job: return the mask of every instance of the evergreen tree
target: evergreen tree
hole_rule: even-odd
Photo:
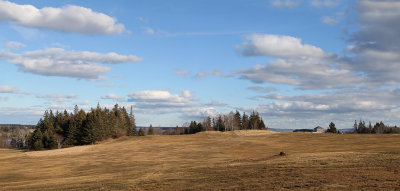
[[[234,115],[234,122],[236,127],[239,127],[239,129],[242,129],[242,122],[241,115],[237,109],[236,112]]]
[[[151,124],[150,125],[150,126],[148,130],[147,135],[154,135],[154,130]]]
[[[201,132],[203,130],[203,126],[202,123],[199,123],[197,124],[196,133],[198,132]]]
[[[138,136],[145,136],[145,130],[144,132],[143,128],[140,128],[138,132]]]
[[[43,137],[42,133],[41,132],[40,128],[36,128],[32,134],[28,136],[28,147],[33,150],[40,150],[44,148],[42,141]],[[42,122],[42,119],[40,119],[39,124],[41,120]]]
[[[368,129],[369,133],[370,133],[374,134],[375,132],[372,126],[371,122],[370,120],[368,127]]]
[[[355,120],[353,127],[355,133],[358,133],[359,130],[358,129],[357,121]]]
[[[189,134],[193,134],[197,132],[197,122],[195,121],[191,121],[189,128]]]
[[[367,129],[365,125],[365,121],[361,121],[360,119],[358,126],[357,130],[358,128],[358,132],[356,133],[366,133],[366,129]]]
[[[221,115],[219,115],[216,122],[216,130],[221,131],[225,131],[225,126]]]
[[[250,116],[249,121],[249,129],[259,129],[259,125],[258,127],[259,121],[259,117],[258,113],[256,113],[253,111]]]
[[[267,128],[262,118],[260,116],[259,118],[258,125],[259,129],[263,130],[267,129]]]
[[[249,121],[248,114],[247,116],[245,112],[244,111],[242,118],[242,129],[249,129]]]
[[[133,108],[131,105],[129,116],[129,125],[127,129],[127,136],[136,136],[137,132],[136,133],[136,128],[135,119],[133,113]]]
[[[332,121],[329,125],[329,129],[328,127],[327,132],[332,133],[337,133],[337,130],[334,123]]]

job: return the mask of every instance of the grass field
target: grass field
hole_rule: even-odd
[[[193,135],[129,137],[106,141],[96,145],[82,146],[50,151],[22,152],[15,150],[0,150],[0,190],[6,190],[269,190],[273,189],[280,190],[292,189],[297,190],[400,190],[400,135],[315,134],[309,133],[281,133],[270,131],[236,131],[223,133],[219,132],[204,132]],[[278,156],[281,151],[285,152],[287,156]]]

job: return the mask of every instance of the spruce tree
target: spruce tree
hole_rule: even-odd
[[[234,116],[234,121],[236,126],[240,128],[238,129],[242,129],[242,122],[241,115],[237,109],[236,112]]]
[[[332,121],[329,125],[329,129],[328,127],[327,132],[332,133],[337,133],[337,130],[334,123]]]
[[[148,135],[154,135],[154,130],[151,124],[150,124],[147,134]]]
[[[225,130],[225,126],[221,115],[219,115],[216,122],[216,129],[219,131],[224,131]]]
[[[248,129],[249,127],[249,121],[248,114],[247,116],[245,112],[244,111],[242,118],[242,129]]]
[[[140,128],[138,132],[138,136],[145,136],[145,132],[143,128]]]

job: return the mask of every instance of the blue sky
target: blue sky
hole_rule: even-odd
[[[253,0],[149,1],[0,1],[0,66],[2,73],[0,80],[0,123],[36,124],[45,109],[72,111],[75,104],[87,111],[98,104],[111,108],[115,103],[128,107],[133,105],[138,125],[169,126],[181,125],[185,122],[236,110],[249,113],[254,110],[260,112],[269,128],[312,128],[318,125],[327,126],[331,120],[340,128],[350,128],[355,120],[382,121],[392,125],[399,124],[400,114],[399,63],[400,3],[396,1],[292,0]]]

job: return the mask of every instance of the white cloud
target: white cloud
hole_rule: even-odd
[[[279,94],[271,94],[259,97],[270,100],[255,107],[243,107],[239,109],[249,112],[253,110],[260,112],[265,118],[268,124],[275,124],[270,127],[280,128],[278,127],[311,128],[309,124],[326,125],[331,121],[339,124],[340,128],[350,128],[354,120],[363,120],[375,122],[384,121],[393,124],[399,124],[400,113],[398,99],[400,95],[400,89],[396,88],[388,89],[381,89],[378,94],[375,88],[364,88],[357,89],[346,89],[329,93],[307,94],[295,96],[287,96]],[[291,120],[297,123],[288,122]]]
[[[141,59],[133,55],[126,56],[111,52],[112,53],[103,54],[95,52],[81,51],[83,52],[67,51],[61,48],[49,48],[47,49],[27,52],[17,55],[13,55],[13,58],[9,58],[9,62],[18,66],[21,71],[47,76],[60,76],[91,80],[101,80],[102,78],[101,74],[106,73],[112,69],[101,64],[118,64],[130,62],[139,62]]]
[[[298,7],[301,2],[300,0],[274,0],[272,1],[272,5],[275,5],[273,6],[284,8],[284,7],[293,8]]]
[[[10,41],[6,41],[4,45],[4,47],[8,50],[16,50],[22,47],[26,47],[26,45],[22,43],[18,42]]]
[[[116,94],[107,94],[109,95],[101,96],[101,99],[110,99],[117,102],[125,102],[126,100],[124,97],[115,95]]]
[[[19,89],[16,87],[14,87],[6,85],[2,85],[1,87],[0,85],[0,93],[9,93],[16,94],[20,93]]]
[[[255,34],[247,37],[248,41],[237,47],[246,56],[261,56],[276,57],[279,59],[270,61],[265,65],[257,65],[251,68],[241,69],[235,73],[239,74],[241,79],[246,79],[256,83],[263,83],[268,82],[273,83],[293,85],[301,89],[327,89],[334,88],[353,87],[357,84],[362,82],[362,78],[348,69],[340,67],[339,63],[344,62],[333,54],[325,53],[321,48],[307,44],[302,44],[301,39],[288,36]]]
[[[75,94],[47,94],[41,95],[43,94],[39,94],[35,96],[38,98],[41,98],[49,101],[62,103],[63,102],[72,101],[70,100],[75,99],[79,96]]]
[[[325,16],[322,18],[322,22],[326,24],[333,25],[334,25],[338,24],[338,20],[337,20],[334,18],[329,16]]]
[[[0,52],[0,60],[3,59],[7,59],[14,58],[18,55],[13,53],[7,52]]]
[[[256,83],[263,83],[268,82],[273,83],[293,85],[301,89],[327,89],[334,88],[353,87],[357,84],[362,83],[362,78],[356,74],[349,70],[338,68],[334,68],[332,64],[336,60],[330,59],[322,59],[309,58],[305,59],[280,59],[268,62],[266,65],[257,65],[252,68],[242,69],[235,73],[239,74],[241,79],[246,79]]]
[[[360,0],[355,2],[357,3],[356,10],[359,15],[359,21],[360,29],[350,36],[350,42],[353,43],[348,50],[350,52],[355,55],[348,58],[347,67],[364,73],[368,78],[369,83],[377,85],[397,85],[400,81],[400,75],[398,75],[400,60],[399,51],[400,53],[400,38],[398,38],[400,33],[400,1],[380,0],[368,0],[362,1]]]
[[[246,38],[247,41],[236,47],[244,56],[258,56],[281,57],[289,58],[292,57],[315,57],[319,58],[329,56],[320,48],[316,47],[312,45],[302,43],[301,39],[289,36],[280,35],[264,34],[254,34],[252,35],[248,35]]]
[[[339,3],[338,0],[334,1],[330,0],[313,0],[311,3],[311,5],[316,7],[320,8],[324,7],[333,8],[337,7]]]
[[[9,21],[25,27],[43,28],[48,29],[67,32],[71,32],[85,34],[119,34],[123,32],[125,28],[123,24],[117,23],[115,18],[113,18],[105,14],[96,12],[88,8],[72,5],[59,8],[50,7],[46,7],[39,9],[31,5],[21,5],[6,1],[0,0],[0,21]]]
[[[143,108],[149,108],[147,107],[153,108],[162,107],[160,108],[167,107],[167,108],[174,107],[183,107],[194,106],[195,104],[190,101],[185,95],[172,94],[168,91],[164,90],[144,90],[146,91],[141,91],[129,93],[128,96],[129,97],[128,101],[135,102],[136,102],[136,107]]]
[[[200,108],[185,108],[181,110],[184,116],[182,116],[186,119],[190,120],[194,120],[198,119],[199,120],[205,117],[212,116],[210,117],[215,116],[219,113],[215,108],[211,107],[204,107]]]

